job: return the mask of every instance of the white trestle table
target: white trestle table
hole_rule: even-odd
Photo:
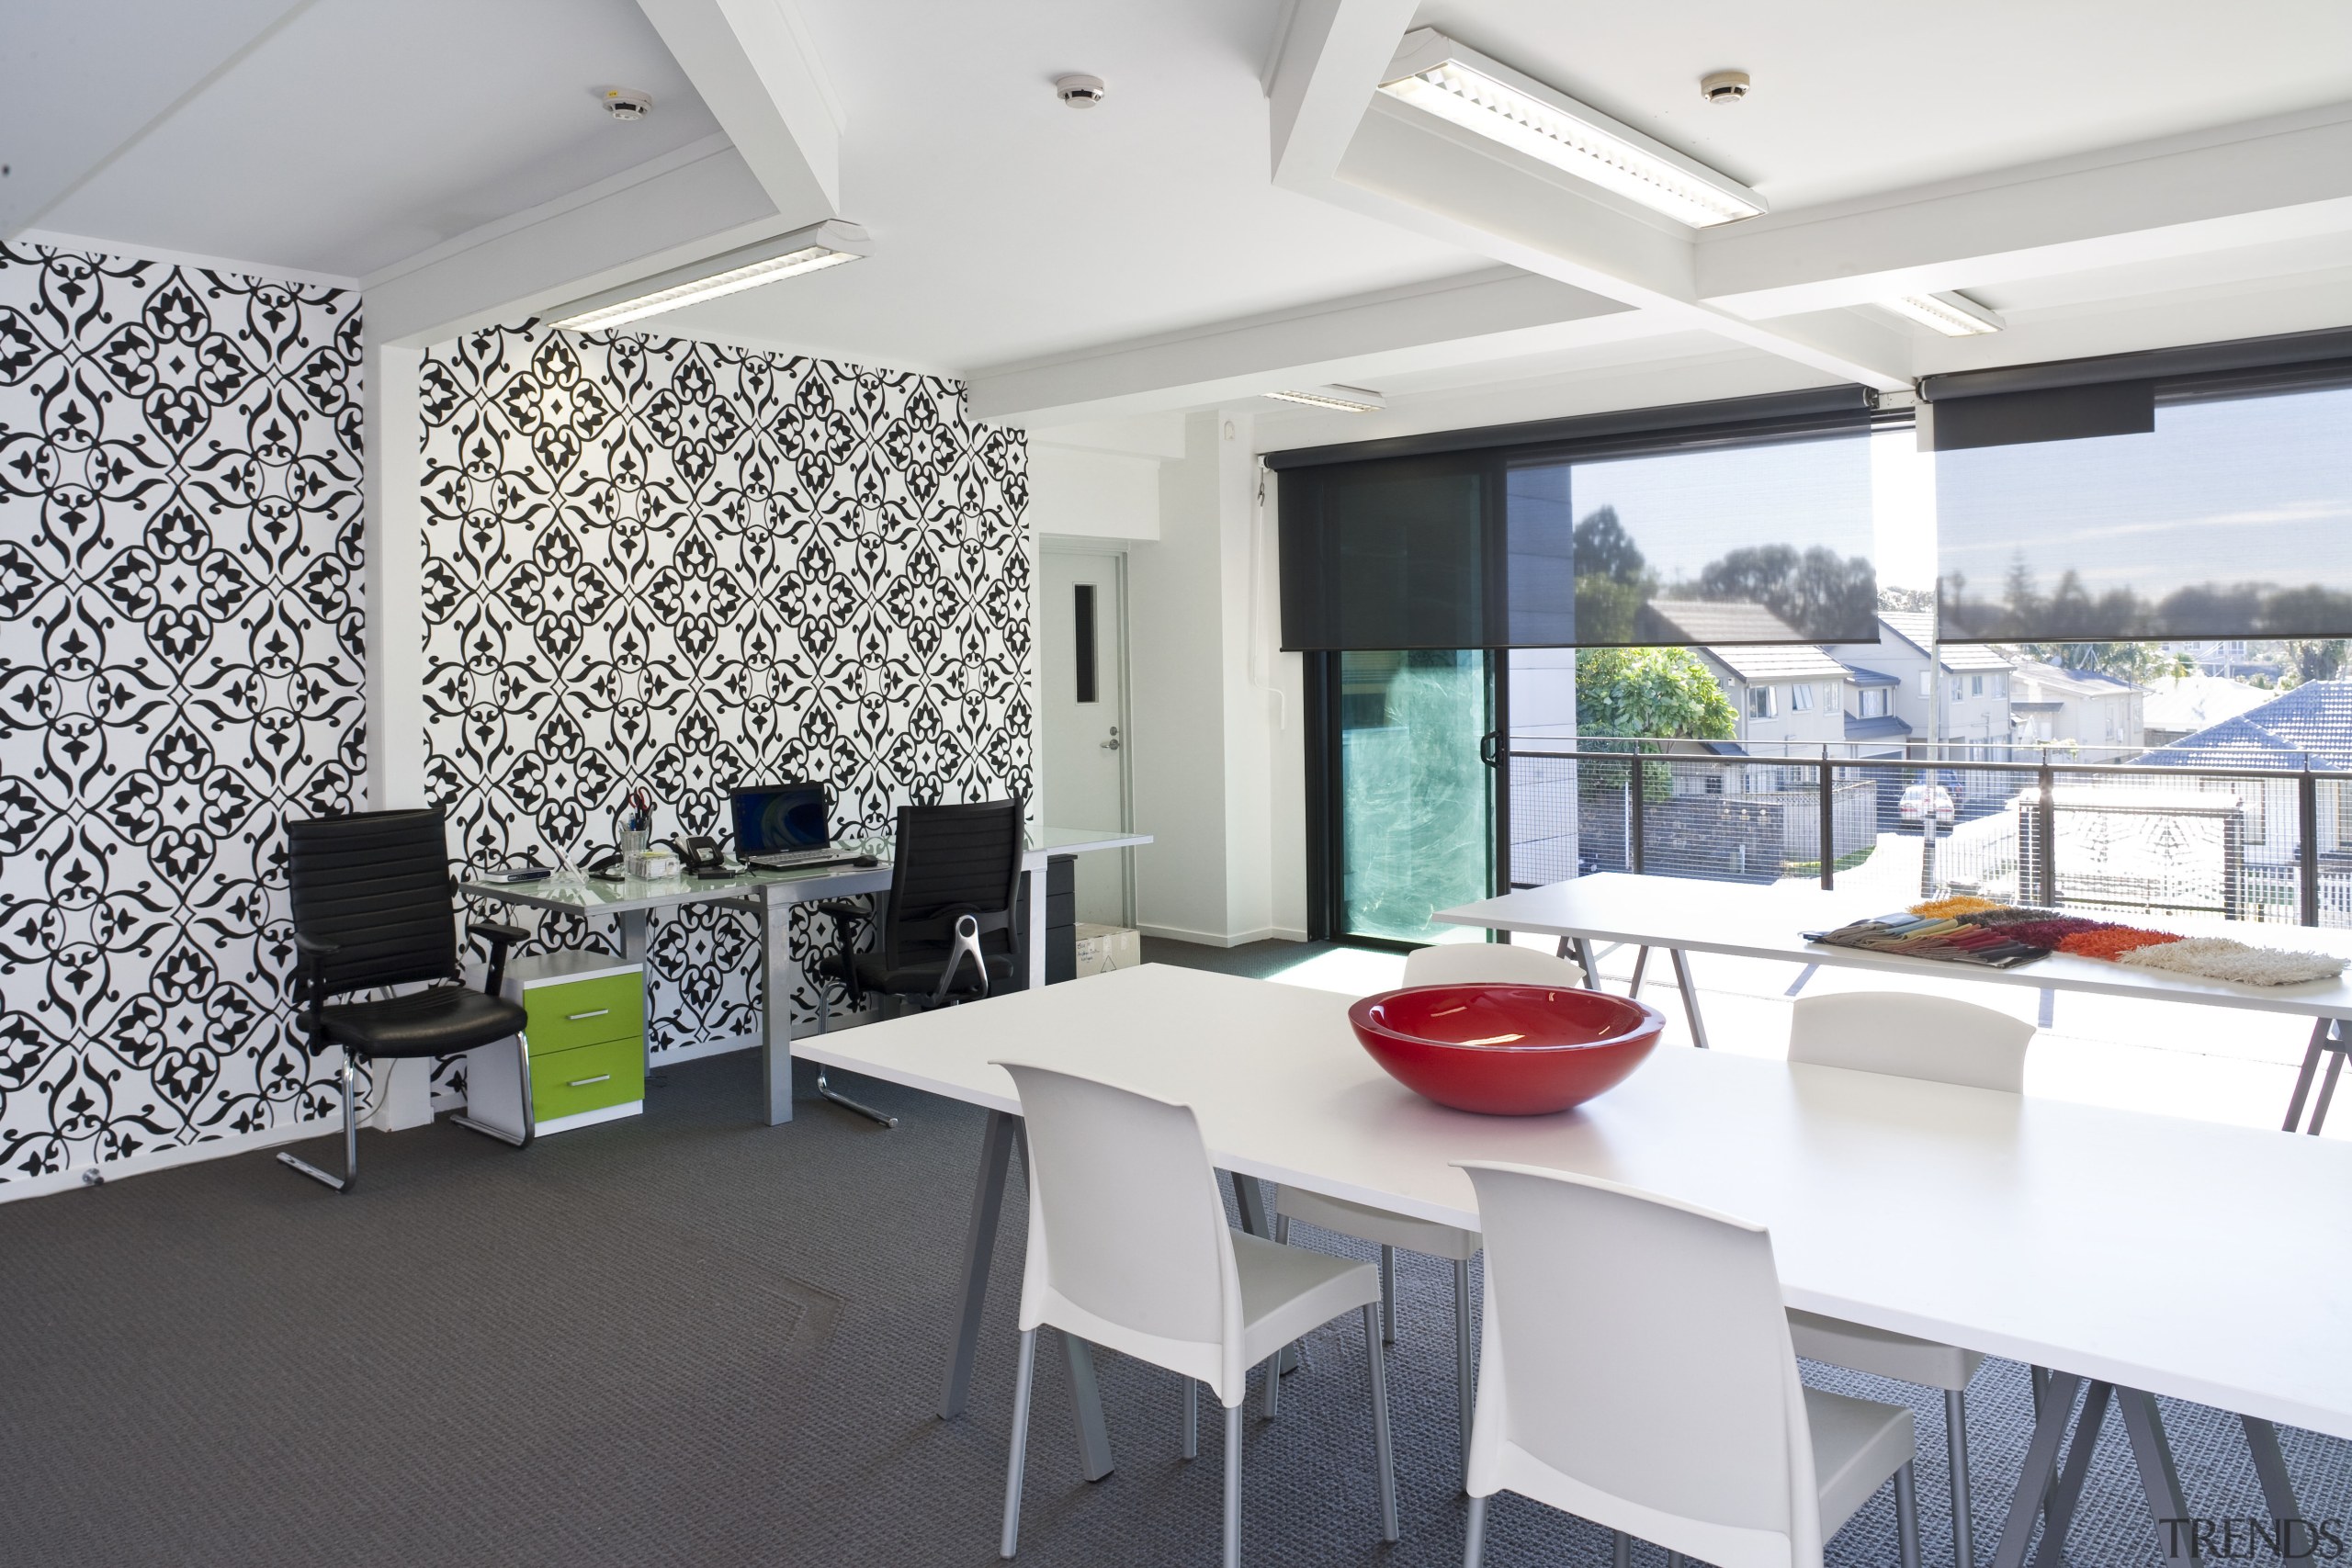
[[[1438,1108],[1389,1079],[1359,1046],[1340,995],[1200,971],[1148,964],[987,1001],[842,1030],[799,1043],[811,1060],[987,1108],[989,1114],[952,1334],[942,1415],[964,1408],[1020,1107],[1011,1078],[990,1061],[1013,1058],[1098,1077],[1194,1107],[1213,1163],[1234,1174],[1252,1229],[1263,1225],[1259,1178],[1475,1230],[1475,1196],[1457,1159],[1508,1160],[1595,1175],[1751,1218],[1770,1226],[1788,1304],[2054,1370],[1996,1562],[2015,1568],[2044,1506],[2062,1544],[2082,1476],[2055,1463],[2075,1396],[2088,1383],[2087,1422],[2111,1399],[2121,1413],[2156,1518],[2188,1515],[2152,1393],[2194,1401],[2243,1416],[2271,1510],[2297,1517],[2272,1422],[2352,1439],[2352,1209],[2322,1194],[2352,1192],[2352,1145],[1665,1043],[1628,1081],[1577,1111],[1537,1118],[1487,1118]],[[1111,1466],[1085,1347],[1068,1341],[1088,1476]],[[2152,1529],[2167,1561],[2185,1561],[2188,1544]],[[1640,1268],[1639,1258],[1592,1258],[1593,1268]],[[2207,1266],[2216,1247],[2248,1269]]]
[[[2337,1027],[2352,1018],[2352,976],[2276,987],[2214,981],[2058,953],[2008,970],[1813,943],[1803,935],[1900,909],[1883,895],[1787,882],[1760,885],[1622,873],[1600,873],[1445,909],[1431,917],[1440,922],[1556,937],[1562,955],[1578,958],[1592,987],[1600,988],[1591,944],[1613,942],[1669,952],[1695,1043],[1707,1043],[1687,955],[1702,953],[1869,971],[2287,1014],[2313,1020],[2313,1028],[2283,1126],[2297,1131],[2324,1055],[2330,1059],[2307,1130],[2318,1134],[2352,1046],[2352,1030]],[[2352,961],[2352,930],[2117,913],[2112,919],[2189,935],[2229,937],[2253,945],[2321,953]]]

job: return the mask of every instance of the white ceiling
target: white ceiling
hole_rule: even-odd
[[[1311,6],[1277,0],[221,0],[214,34],[117,28],[121,59],[74,80],[122,82],[119,136],[77,124],[89,165],[35,230],[323,276],[371,278],[371,321],[404,289],[420,321],[521,313],[650,271],[807,220],[777,213],[776,149],[797,146],[831,176],[831,141],[807,142],[813,96],[838,127],[838,214],[872,231],[870,260],[651,319],[649,329],[971,378],[976,406],[1022,424],[1117,422],[1354,374],[1393,395],[1389,416],[1333,428],[1422,427],[1848,378],[1896,388],[1919,372],[2352,322],[2352,4],[2345,0],[1981,0],[1967,8],[1719,0],[1430,0],[1409,19],[1398,0]],[[1572,180],[1352,130],[1406,20],[1441,28],[1760,188],[1775,214],[1691,240],[1584,202]],[[2004,312],[2010,332],[1948,341],[1878,310],[1871,279],[1913,267]],[[1329,107],[1269,112],[1306,37],[1343,83]],[[81,0],[16,0],[43,9],[28,34],[85,65],[92,34]],[[1730,66],[1755,75],[1755,96],[1729,109],[1700,101],[1697,77]],[[1329,171],[1298,174],[1299,124],[1339,114]],[[1067,71],[1106,77],[1110,101],[1085,112],[1057,103],[1050,81]],[[2162,165],[2150,139],[2211,131],[2219,163]],[[598,100],[611,84],[650,89],[657,110],[637,125],[611,122]],[[2311,157],[2244,125],[2303,111]],[[65,122],[39,95],[0,96],[0,142],[28,111]],[[2111,172],[2063,190],[2050,161],[2081,154]],[[763,132],[742,118],[746,101],[775,112]],[[518,224],[541,203],[571,218]]]
[[[544,202],[717,132],[718,127],[633,0],[315,0],[158,123],[101,173],[38,220],[43,230],[346,277],[362,277],[469,230]],[[635,124],[613,121],[601,106],[604,89],[618,85],[651,92],[657,113]]]
[[[1974,0],[1963,6],[1814,0],[1798,6],[1738,0],[1681,0],[1652,6],[1548,0],[1430,0],[1417,18],[1728,174],[1765,194],[1779,212],[2352,98],[2352,6],[2342,0],[2233,0],[2214,4],[2166,4],[2153,0]],[[1698,79],[1715,69],[1747,70],[1756,85],[1747,102],[1717,107],[1701,99]]]
[[[665,326],[693,334],[780,342],[876,363],[967,371],[1480,268],[1482,258],[1275,188],[1267,181],[1268,130],[1261,75],[1283,13],[1277,0],[1187,0],[1183,5],[1034,0],[1016,6],[883,4],[873,0],[805,0],[800,10],[843,108],[842,213],[873,231],[875,257],[787,289],[757,290],[664,316]],[[1111,96],[1101,107],[1073,110],[1056,97],[1052,79],[1074,72],[1104,77]]]

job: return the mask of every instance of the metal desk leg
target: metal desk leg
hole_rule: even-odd
[[[939,1413],[944,1419],[960,1416],[967,1404],[1012,1152],[1020,1135],[1020,1119],[1008,1113],[991,1111],[987,1117],[970,1216],[961,1260],[961,1287],[950,1343],[950,1350]]]
[[[768,887],[762,901],[763,1076],[764,1090],[764,1120],[770,1126],[790,1122],[793,1116],[791,999],[799,980],[799,966],[790,953],[789,916],[793,903],[781,896],[786,884]]]
[[[649,911],[641,908],[624,911],[616,918],[622,958],[627,962],[640,964],[640,987],[646,987],[648,976],[644,967],[649,942]],[[643,1030],[645,1075],[649,1087],[653,1080],[653,1066],[650,1052],[652,1032],[650,1027]],[[649,1022],[652,1011],[649,1000],[645,1011]]]
[[[1702,1050],[1709,1046],[1698,1000],[1696,988],[1687,953],[1682,949],[1669,949],[1678,986],[1686,1012],[1693,1044]]]
[[[2328,1051],[2332,1035],[2337,1027],[2336,1021],[2322,1018],[2315,1021],[2306,1053],[2300,1068],[2282,1130],[2290,1133],[2298,1131],[2322,1056]]]
[[[1097,1378],[1089,1343],[1065,1331],[1060,1335],[1074,1403],[1082,1472],[1088,1482],[1098,1482],[1113,1472],[1114,1461],[1102,1407]]]
[[[2036,1423],[1998,1539],[1991,1568],[2023,1568],[2027,1549],[2057,1469],[2060,1445],[2071,1422],[2075,1397],[2084,1385],[2082,1378],[2055,1371],[2041,1388]]]
[[[2337,1049],[2330,1060],[2312,1111],[2308,1134],[2316,1136],[2320,1134],[2345,1065],[2347,1051]]]
[[[1638,949],[1627,996],[1632,999],[1637,999],[1645,978],[1646,966],[1651,954],[1650,946],[1643,945]]]
[[[2034,1561],[2037,1568],[2062,1568],[2065,1561],[2065,1543],[2095,1451],[2109,1401],[2115,1391],[2110,1384],[2095,1382],[2090,1384],[2055,1483],[2045,1497],[2045,1521],[2041,1545]]]
[[[1028,900],[1027,925],[1024,942],[1026,987],[1032,990],[1042,989],[1046,982],[1046,927],[1048,875],[1046,866],[1042,864],[1036,868],[1024,871]]]
[[[2267,1505],[2275,1520],[2281,1521],[2300,1517],[2300,1509],[2278,1443],[2276,1428],[2271,1423],[2250,1416],[2241,1416]]]
[[[2138,1390],[2118,1389],[2117,1397],[2125,1429],[2129,1436],[2157,1538],[2160,1559],[2166,1564],[2194,1564],[2194,1534],[2185,1522],[2188,1513],[2185,1496],[2154,1396]]]
[[[1586,988],[1596,991],[1601,989],[1601,983],[1592,945],[1589,939],[1578,938],[1575,940],[1574,953],[1583,973]]]

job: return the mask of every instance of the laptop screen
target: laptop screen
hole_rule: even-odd
[[[815,783],[795,783],[771,785],[740,786],[730,791],[736,853],[742,855],[777,853],[830,847],[829,802],[824,785]]]

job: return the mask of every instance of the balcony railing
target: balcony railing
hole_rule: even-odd
[[[2309,925],[2352,926],[2352,773],[2312,769],[2195,768],[2093,759],[2094,750],[1959,741],[1895,757],[1864,755],[1862,747],[1744,742],[1728,756],[1703,741],[1521,736],[1488,738],[1489,760],[1508,773],[1507,821],[1511,884],[1531,886],[1600,869],[1755,882],[1796,879],[1883,889],[1891,900],[1966,892],[2052,908],[2207,915]]]

